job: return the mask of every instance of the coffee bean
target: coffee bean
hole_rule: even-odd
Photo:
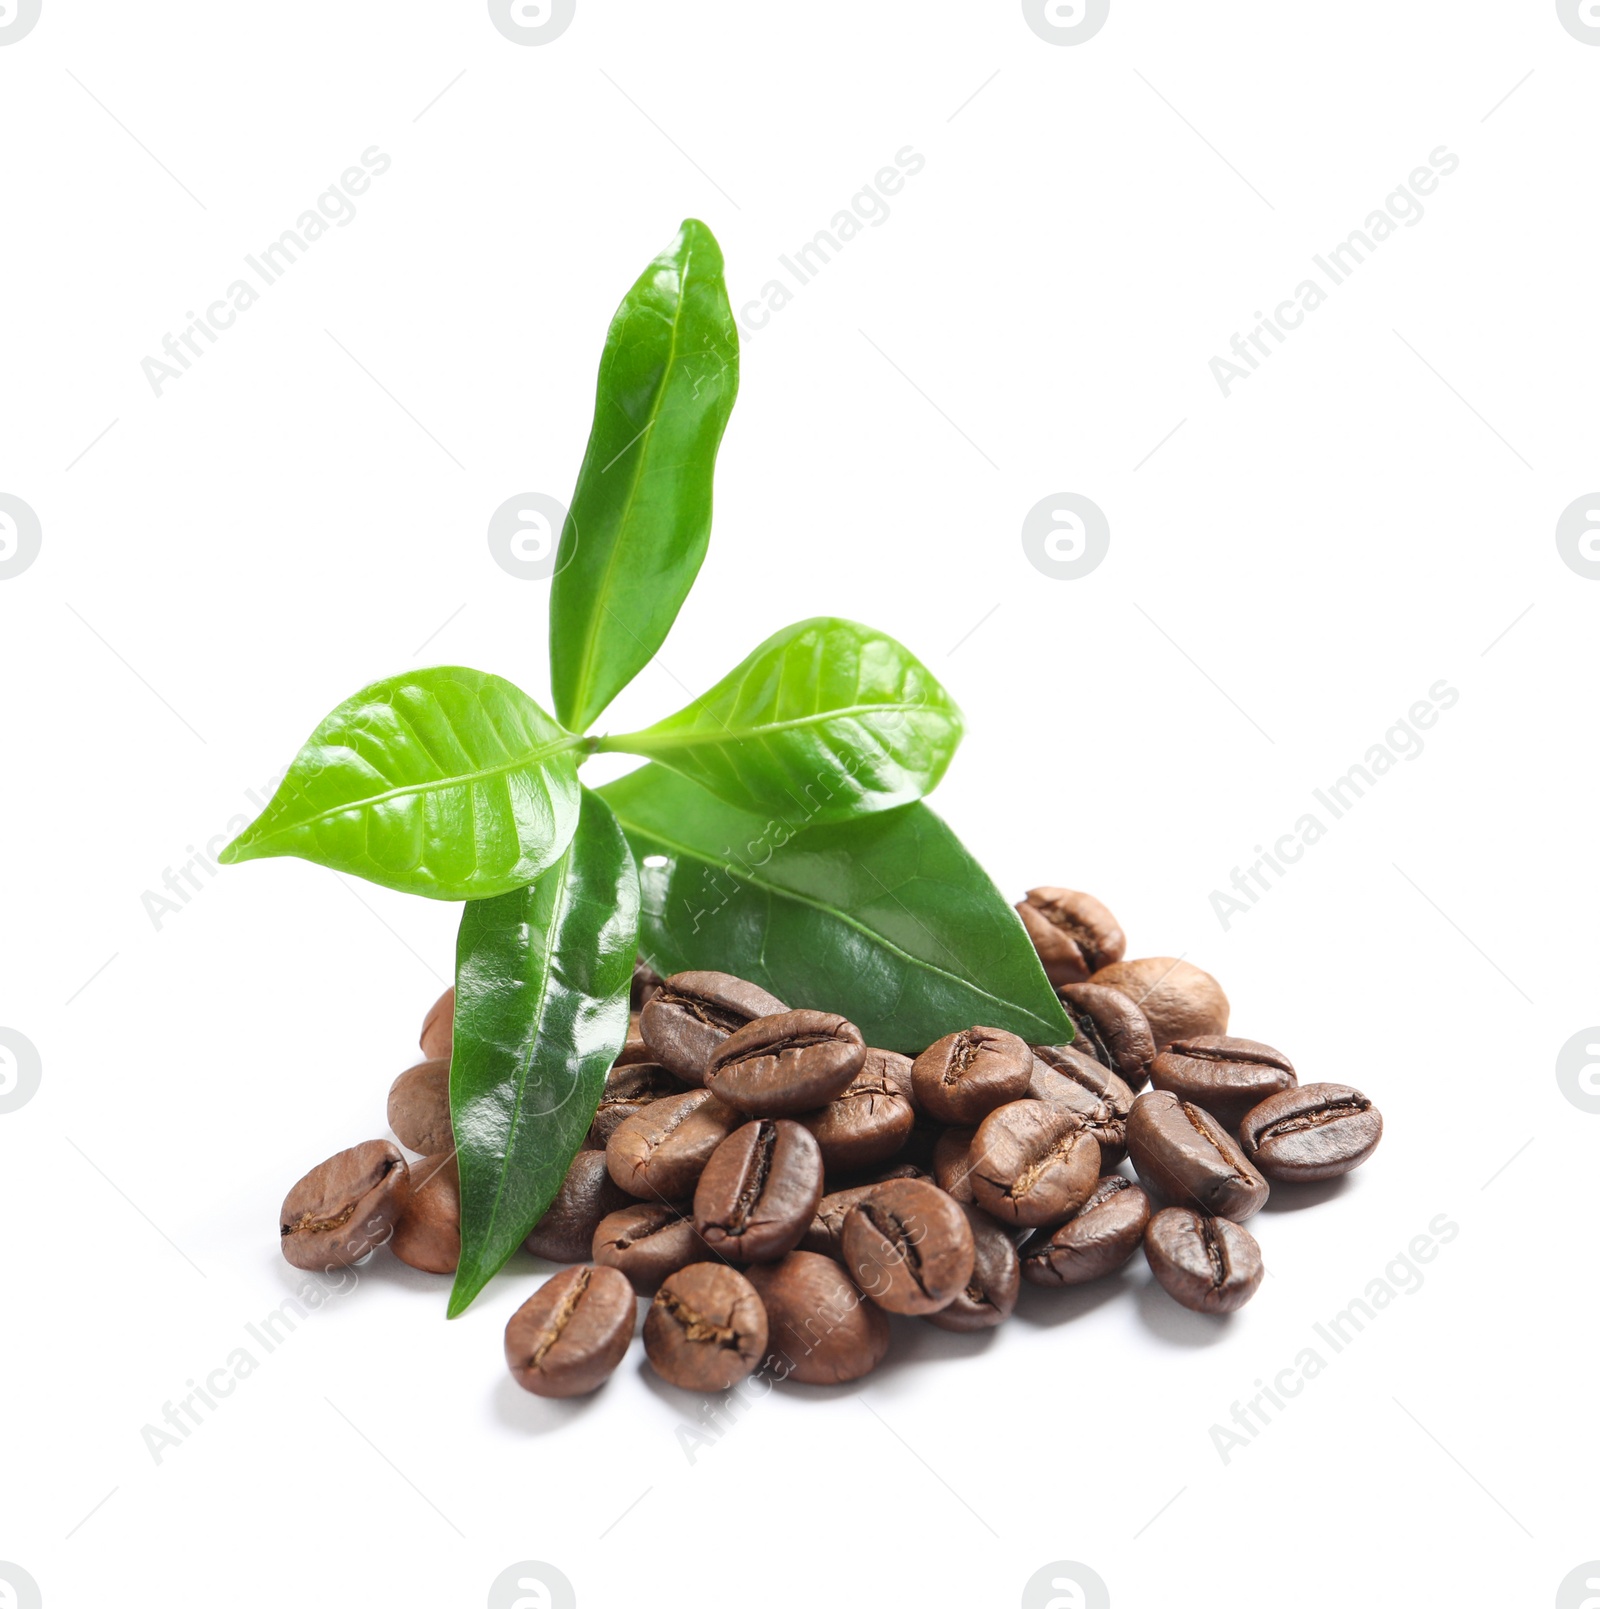
[[[1101,967],[1121,960],[1125,952],[1125,935],[1106,905],[1088,894],[1055,887],[1034,888],[1016,908],[1034,944],[1051,985],[1058,986],[1083,981]]]
[[[641,954],[636,958],[630,988],[630,1004],[633,1011],[638,1012],[662,987],[663,979]]]
[[[912,1066],[912,1083],[917,1106],[940,1123],[974,1126],[991,1111],[1026,1094],[1032,1069],[1032,1054],[1023,1040],[1007,1031],[974,1026],[943,1037],[921,1053]]]
[[[1360,1091],[1337,1083],[1317,1083],[1279,1092],[1253,1108],[1243,1119],[1240,1131],[1244,1153],[1268,1179],[1289,1183],[1317,1181],[1337,1177],[1367,1161],[1381,1140],[1383,1126],[1380,1112]]]
[[[1257,1242],[1249,1232],[1230,1219],[1207,1216],[1187,1208],[1170,1207],[1154,1214],[1144,1235],[1144,1251],[1157,1282],[1183,1306],[1197,1312],[1219,1314],[1233,1311],[1248,1301],[1262,1281],[1264,1270]]]
[[[1088,1198],[1100,1175],[1099,1146],[1076,1113],[1045,1100],[1023,1099],[1000,1108],[984,1119],[972,1141],[970,1177],[976,1204],[1006,1223],[1030,1228],[1060,1224]]]
[[[917,1108],[913,1126],[895,1160],[914,1166],[925,1173],[931,1172],[933,1154],[945,1126],[937,1122],[927,1113]]]
[[[960,1203],[969,1204],[975,1201],[970,1176],[971,1167],[970,1150],[977,1128],[951,1128],[943,1131],[935,1147],[932,1161],[935,1180],[939,1186]]]
[[[1088,981],[1117,989],[1141,1008],[1147,1020],[1158,1052],[1176,1040],[1198,1035],[1225,1034],[1228,1025],[1229,1003],[1219,984],[1211,975],[1180,959],[1158,957],[1119,962],[1098,970]]]
[[[1061,986],[1056,993],[1077,1034],[1072,1046],[1118,1074],[1135,1093],[1148,1082],[1150,1068],[1156,1054],[1154,1037],[1143,1010],[1119,990],[1088,982]]]
[[[677,1207],[661,1203],[638,1203],[609,1214],[596,1228],[592,1243],[593,1261],[620,1270],[640,1294],[652,1294],[667,1276],[694,1262],[717,1260],[695,1231],[692,1221]]]
[[[648,1358],[663,1379],[684,1389],[704,1392],[725,1390],[752,1372],[767,1352],[768,1324],[764,1305],[748,1279],[736,1269],[719,1263],[697,1263],[669,1275],[655,1295],[644,1325],[644,1344]]]
[[[1247,1219],[1265,1203],[1270,1187],[1227,1131],[1204,1109],[1165,1091],[1149,1090],[1136,1098],[1127,1125],[1128,1153],[1140,1178],[1168,1201],[1237,1221]]]
[[[595,1149],[604,1149],[611,1136],[625,1119],[657,1100],[684,1092],[686,1087],[680,1079],[658,1064],[645,1062],[623,1064],[619,1062],[608,1073],[586,1143]]]
[[[933,1312],[953,1301],[972,1277],[975,1255],[973,1232],[962,1207],[932,1183],[906,1179],[879,1185],[849,1211],[840,1236],[844,1265],[859,1287],[876,1303],[889,1311],[915,1315]]]
[[[315,1271],[353,1265],[390,1238],[410,1192],[409,1168],[400,1150],[387,1140],[372,1140],[336,1154],[299,1180],[284,1200],[280,1214],[280,1244],[285,1259],[295,1267]]]
[[[449,1085],[450,1061],[447,1057],[425,1061],[406,1070],[392,1084],[388,1097],[387,1115],[390,1127],[404,1146],[425,1156],[454,1149],[450,1114]]]
[[[682,1201],[691,1196],[703,1168],[718,1145],[741,1122],[740,1116],[702,1088],[658,1099],[626,1119],[615,1129],[604,1151],[612,1179],[633,1196],[670,1202]]]
[[[410,1167],[411,1185],[406,1204],[396,1225],[389,1247],[399,1260],[419,1270],[440,1274],[454,1273],[460,1257],[460,1198],[458,1170],[454,1153],[444,1152],[423,1159]]]
[[[634,1292],[626,1279],[614,1269],[586,1265],[567,1269],[553,1276],[513,1315],[506,1328],[504,1345],[507,1365],[520,1386],[539,1396],[564,1399],[598,1389],[622,1361],[632,1338],[637,1314]]]
[[[731,1034],[756,1019],[781,1013],[789,1009],[762,988],[726,974],[707,971],[688,971],[669,976],[642,1009],[639,1024],[652,1058],[691,1084],[700,1085],[713,1054]]]
[[[1126,1264],[1140,1246],[1152,1212],[1147,1192],[1118,1173],[1103,1177],[1080,1209],[1047,1239],[1028,1243],[1021,1265],[1021,1276],[1031,1284],[1052,1288],[1083,1284],[1114,1272]]]
[[[595,1229],[607,1215],[632,1204],[633,1198],[610,1178],[603,1150],[585,1149],[575,1154],[561,1187],[524,1243],[527,1252],[554,1262],[575,1263],[590,1261]]]
[[[948,1305],[927,1315],[927,1322],[947,1331],[974,1332],[997,1326],[1013,1313],[1020,1288],[1020,1269],[1016,1246],[1009,1233],[991,1218],[970,1206],[963,1208],[973,1234],[975,1254],[973,1271],[964,1287]]]
[[[452,986],[444,992],[430,1009],[425,1018],[419,1041],[424,1057],[429,1060],[448,1059],[452,1054],[455,990]]]
[[[829,1191],[820,1201],[815,1215],[801,1242],[801,1249],[843,1260],[841,1240],[844,1223],[851,1210],[888,1179],[880,1178],[860,1181]],[[890,1170],[893,1177],[923,1177],[915,1168],[906,1171]]]
[[[1154,1088],[1168,1091],[1211,1112],[1227,1129],[1235,1130],[1247,1111],[1268,1097],[1295,1086],[1297,1079],[1291,1062],[1274,1048],[1249,1039],[1219,1035],[1189,1036],[1172,1043],[1156,1058],[1151,1075]]]
[[[729,1036],[716,1051],[706,1068],[704,1084],[726,1104],[750,1116],[784,1116],[811,1111],[841,1096],[864,1065],[866,1047],[857,1027],[837,1014],[803,1010],[782,1012],[756,1019]]]
[[[1100,1167],[1103,1174],[1115,1168],[1125,1154],[1125,1124],[1135,1096],[1125,1082],[1115,1073],[1072,1046],[1044,1047],[1033,1050],[1032,1077],[1027,1093],[1030,1098],[1052,1102],[1076,1113],[1100,1146]]]
[[[653,1057],[643,1037],[641,1027],[641,1015],[637,1010],[630,1014],[628,1031],[622,1048],[613,1064],[615,1068],[654,1062]],[[679,1080],[679,1087],[685,1087],[684,1081]]]
[[[807,1384],[830,1385],[861,1378],[884,1358],[890,1343],[890,1324],[884,1312],[863,1297],[837,1262],[829,1257],[795,1250],[778,1262],[753,1266],[746,1273],[765,1306],[768,1323],[768,1355],[765,1363],[779,1378]]]
[[[911,1092],[911,1059],[897,1053],[868,1048],[861,1068],[841,1095],[817,1111],[801,1114],[798,1119],[817,1139],[827,1171],[834,1172],[867,1167],[892,1157],[902,1149],[917,1119]]]
[[[790,1120],[761,1119],[744,1124],[720,1143],[706,1165],[694,1190],[694,1227],[714,1254],[741,1262],[773,1262],[795,1248],[810,1225],[822,1195],[823,1165],[819,1144],[809,1130]]]

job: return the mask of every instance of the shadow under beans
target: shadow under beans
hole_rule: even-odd
[[[922,1319],[900,1315],[890,1315],[892,1338],[888,1353],[875,1369],[858,1381],[823,1389],[845,1393],[858,1386],[864,1387],[890,1379],[907,1370],[939,1365],[951,1360],[971,1359],[994,1345],[997,1332],[995,1328],[968,1332],[944,1330]]]
[[[1272,1183],[1269,1196],[1260,1210],[1264,1213],[1295,1212],[1320,1205],[1337,1197],[1347,1189],[1351,1175],[1347,1173],[1326,1181],[1298,1184]]]
[[[593,1409],[603,1390],[572,1398],[557,1399],[540,1397],[523,1389],[509,1373],[504,1371],[492,1395],[492,1407],[496,1420],[507,1428],[524,1434],[539,1435],[558,1433]]]
[[[1114,1273],[1080,1285],[1054,1288],[1023,1284],[1012,1320],[1035,1327],[1051,1328],[1081,1319],[1109,1302],[1124,1296],[1138,1286],[1130,1263]]]
[[[1135,1300],[1141,1321],[1159,1337],[1176,1345],[1192,1348],[1215,1346],[1227,1336],[1231,1316],[1196,1313],[1180,1305],[1154,1280],[1138,1288]]]

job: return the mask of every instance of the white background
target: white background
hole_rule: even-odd
[[[1036,38],[1016,5],[584,1],[561,39],[519,49],[473,4],[45,4],[38,28],[0,54],[0,490],[28,501],[44,529],[38,562],[0,585],[5,919],[0,928],[0,1022],[39,1047],[42,1088],[0,1121],[0,1556],[29,1570],[48,1604],[478,1604],[512,1562],[553,1561],[587,1607],[724,1601],[1014,1605],[1041,1565],[1085,1561],[1120,1606],[1553,1601],[1563,1576],[1600,1552],[1594,1503],[1592,1170],[1600,1123],[1561,1096],[1554,1059],[1600,1012],[1595,992],[1593,625],[1600,587],[1557,555],[1560,511],[1596,487],[1596,49],[1565,32],[1550,1],[1317,7],[1117,0],[1099,36],[1069,49]],[[568,497],[589,423],[599,345],[617,298],[687,214],[717,230],[741,305],[907,145],[926,167],[744,350],[742,391],[721,459],[711,555],[662,654],[607,719],[620,730],[672,710],[787,620],[827,611],[868,619],[914,647],[963,703],[970,734],[935,802],[1010,894],[1059,881],[1105,897],[1140,954],[1185,954],[1223,979],[1239,1031],[1284,1047],[1306,1078],[1354,1081],[1385,1111],[1384,1147],[1333,1199],[1255,1221],[1272,1278],[1229,1322],[1184,1314],[1143,1271],[1072,1296],[1030,1292],[1004,1331],[974,1339],[901,1323],[891,1363],[857,1387],[773,1395],[690,1463],[675,1431],[697,1408],[630,1360],[596,1399],[551,1405],[519,1392],[502,1366],[500,1330],[543,1273],[520,1256],[463,1319],[444,1322],[444,1282],[376,1258],[157,1465],[140,1435],[300,1283],[277,1255],[272,1217],[288,1184],[328,1153],[383,1130],[384,1097],[449,969],[456,912],[283,860],[223,872],[155,926],[141,897],[240,814],[331,705],[376,676],[435,661],[479,665],[546,697],[546,586],[502,573],[484,538],[490,512],[517,491]],[[139,365],[374,144],[393,159],[359,206],[158,400]],[[1460,168],[1227,400],[1207,365],[1444,145]],[[1443,678],[1460,699],[1288,875],[1225,931],[1209,900]],[[1227,1465],[1209,1435],[1442,1213],[1460,1232],[1404,1294]],[[1062,490],[1094,498],[1111,521],[1109,558],[1081,581],[1043,576],[1022,553],[1026,511]]]

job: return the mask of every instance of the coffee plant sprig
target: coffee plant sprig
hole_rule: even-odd
[[[974,1021],[1014,1030],[1037,1043],[1069,1040],[1072,1030],[1013,911],[954,835],[920,800],[940,781],[963,734],[960,710],[929,670],[892,637],[845,619],[817,617],[776,632],[699,699],[641,732],[590,735],[590,727],[661,646],[699,571],[710,536],[714,463],[737,390],[739,350],[716,239],[692,219],[624,297],[603,348],[592,431],[561,538],[549,608],[553,716],[508,680],[461,666],[406,672],[363,688],[318,725],[261,815],[221,855],[226,863],[290,854],[427,898],[466,901],[458,939],[451,1110],[461,1185],[461,1256],[448,1312],[462,1312],[543,1215],[591,1123],[605,1077],[627,1034],[629,985],[636,951],[665,974],[692,966],[739,972],[791,1003],[847,1013],[877,1046],[913,1050]],[[578,767],[594,752],[631,752],[654,762],[597,792],[580,785]]]

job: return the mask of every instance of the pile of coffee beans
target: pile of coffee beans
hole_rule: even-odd
[[[831,1385],[866,1375],[889,1350],[892,1314],[959,1332],[990,1329],[1014,1311],[1022,1284],[1061,1289],[1116,1274],[1141,1250],[1157,1283],[1186,1309],[1222,1315],[1249,1301],[1265,1274],[1259,1246],[1245,1225],[1274,1187],[1333,1179],[1367,1160],[1383,1133],[1380,1112],[1357,1090],[1339,1083],[1300,1084],[1290,1059],[1268,1045],[1228,1034],[1229,1001],[1213,977],[1181,959],[1124,959],[1125,937],[1108,908],[1083,892],[1038,887],[1017,908],[1077,1034],[1070,1046],[1033,1046],[1003,1030],[975,1023],[909,1056],[868,1046],[854,1024],[832,1012],[794,1008],[741,978],[703,970],[661,978],[639,962],[630,1032],[561,1190],[525,1243],[530,1253],[572,1266],[547,1281],[509,1321],[505,1357],[517,1383],[542,1397],[576,1396],[598,1388],[626,1356],[645,1296],[644,1353],[663,1380],[695,1392],[724,1391],[760,1367],[783,1379]],[[400,1075],[389,1092],[388,1122],[402,1146],[374,1139],[329,1159],[293,1187],[279,1217],[285,1258],[308,1270],[355,1263],[383,1244],[416,1269],[451,1274],[459,1257],[459,1195],[447,1099],[454,998],[447,990],[422,1026],[423,1061]]]

